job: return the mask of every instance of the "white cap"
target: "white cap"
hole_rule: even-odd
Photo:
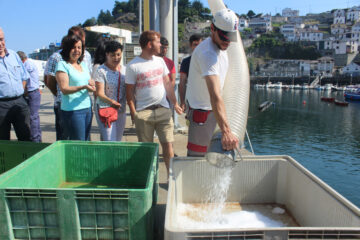
[[[228,32],[235,32],[238,30],[238,26],[239,22],[237,17],[236,15],[232,10],[228,9],[225,8],[215,13],[213,17],[213,24],[219,29]]]

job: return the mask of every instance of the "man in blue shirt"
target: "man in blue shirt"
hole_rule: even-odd
[[[30,112],[27,104],[23,96],[26,83],[30,77],[16,52],[6,48],[5,43],[4,31],[0,27],[0,140],[10,140],[11,123],[13,126],[18,140],[23,141],[30,141]]]
[[[23,63],[25,68],[29,74],[30,78],[26,85],[25,98],[29,106],[30,110],[30,123],[31,141],[36,142],[41,142],[41,134],[40,121],[39,112],[40,108],[41,96],[39,88],[39,73],[37,67],[34,62],[30,59],[28,59],[26,54],[22,51],[18,51],[17,53]]]

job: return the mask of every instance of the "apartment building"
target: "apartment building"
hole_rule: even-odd
[[[293,10],[290,8],[286,8],[282,10],[282,16],[285,17],[295,17],[299,16],[299,10]]]
[[[298,40],[297,29],[295,24],[285,24],[280,27],[280,31],[284,36],[286,40],[291,42],[296,41]]]
[[[354,63],[350,63],[350,64],[346,66],[341,69],[342,73],[342,74],[347,75],[356,76],[360,76],[360,66],[358,64]]]
[[[326,77],[332,77],[334,68],[334,59],[330,57],[323,57],[317,60],[317,67],[318,68],[314,69],[314,74],[318,75],[319,74]]]
[[[333,20],[333,24],[345,24],[346,22],[346,13],[344,9],[339,9],[335,10],[333,14],[334,18]]]
[[[349,9],[346,13],[346,21],[350,21],[355,22],[359,20],[360,20],[360,8],[358,5],[357,7],[353,7]]]
[[[253,29],[254,32],[259,33],[263,33],[267,32],[272,31],[272,28],[271,19],[261,17],[259,18],[254,18],[249,21],[249,28]]]
[[[245,18],[239,18],[239,30],[242,31],[246,28],[250,27],[249,26],[249,21]]]
[[[331,27],[331,34],[334,35],[346,33],[347,29],[347,28],[346,24],[332,24]]]
[[[299,29],[300,41],[316,41],[314,42],[321,41],[323,38],[323,34],[322,32],[318,30],[308,29],[301,29],[300,31]]]

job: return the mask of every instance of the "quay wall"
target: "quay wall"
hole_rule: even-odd
[[[347,76],[336,76],[334,77],[323,77],[321,80],[321,85],[323,85],[329,83],[336,85],[342,86],[354,84],[360,84],[360,76],[353,77]],[[265,84],[269,81],[273,83],[280,82],[289,85],[293,83],[293,78],[291,77],[267,77],[251,76],[250,80],[251,84]],[[311,84],[310,83],[315,80],[316,76],[312,77],[304,76],[306,77],[295,77],[294,80],[294,84],[299,84],[301,85],[305,83]]]

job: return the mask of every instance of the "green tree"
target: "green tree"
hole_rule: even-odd
[[[99,25],[108,25],[114,23],[114,18],[108,9],[105,13],[103,10],[101,10],[98,16],[98,17],[97,21]]]
[[[255,16],[256,15],[255,12],[254,12],[251,10],[249,10],[247,14],[248,17],[251,18]]]
[[[192,16],[191,6],[191,2],[188,0],[179,0],[178,3],[178,21],[179,23],[183,23],[185,19],[191,16]]]
[[[202,16],[203,8],[204,8],[202,2],[198,1],[200,0],[196,0],[192,2],[192,8],[196,11],[197,15]]]
[[[93,26],[97,24],[97,21],[95,17],[94,17],[87,19],[82,25],[82,27]]]
[[[123,2],[115,1],[115,4],[113,10],[112,9],[112,14],[114,17],[118,17],[119,15],[131,12],[135,13],[138,18],[138,0],[130,0],[126,2],[124,0]]]

